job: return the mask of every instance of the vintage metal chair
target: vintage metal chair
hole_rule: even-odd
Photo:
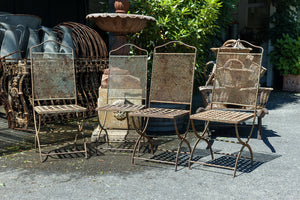
[[[235,170],[233,176],[235,176],[239,159],[242,157],[242,153],[245,147],[249,150],[250,157],[243,157],[251,160],[251,164],[253,164],[253,154],[249,143],[254,127],[257,110],[258,94],[263,48],[251,44],[247,42],[247,43],[253,50],[248,53],[218,52],[217,57],[211,100],[209,105],[209,109],[202,112],[191,115],[190,118],[193,130],[198,139],[195,144],[192,151],[189,162],[189,168],[191,167],[191,163],[199,163],[204,165],[221,167]],[[224,154],[235,156],[236,158],[234,167],[225,165],[224,166],[218,163],[204,162],[193,159],[193,155],[198,144],[203,139],[207,144],[210,150],[212,159],[214,159],[214,154],[211,145],[209,141],[212,140],[238,144],[243,145],[238,153],[239,154]],[[209,137],[208,130],[211,122],[216,122],[235,125],[235,133],[237,141],[227,140]],[[247,138],[244,142],[239,135],[238,125],[251,119],[252,119],[252,125]],[[203,132],[200,134],[196,131],[194,121],[201,120],[206,122]],[[250,53],[252,52],[259,52],[257,53]]]
[[[154,48],[152,72],[149,99],[149,107],[140,111],[129,113],[129,116],[133,119],[138,119],[144,121],[143,127],[135,126],[137,133],[141,136],[137,139],[132,156],[132,164],[134,164],[134,160],[137,159],[147,160],[171,164],[175,164],[175,172],[177,169],[179,155],[181,149],[182,143],[186,144],[190,153],[191,149],[189,142],[186,139],[187,132],[189,127],[189,123],[187,124],[187,128],[182,137],[177,126],[178,119],[189,117],[191,110],[195,63],[197,50],[195,47],[176,41],[172,41]],[[150,144],[152,155],[154,155],[153,143],[150,135],[147,135],[147,130],[150,118],[160,118],[169,119],[174,122],[175,131],[179,141],[177,149],[175,162],[160,159],[150,158],[146,158],[138,154],[136,155],[138,149],[142,138],[146,139]],[[182,109],[174,109],[174,104],[182,106]]]
[[[216,65],[215,61],[210,61],[206,63],[204,70],[204,75],[207,80],[205,84],[205,86],[200,86],[199,88],[199,92],[200,90],[203,100],[204,108],[202,107],[198,108],[198,112],[200,112],[204,110],[209,108],[209,105],[212,92],[213,84],[213,79],[215,75],[215,71]],[[271,91],[273,91],[273,88],[266,87],[262,87],[260,86],[258,91],[257,112],[257,120],[258,118],[257,127],[257,139],[262,139],[262,119],[265,115],[269,113],[266,107],[265,107],[269,98]],[[217,57],[217,55],[218,51],[222,52],[243,53],[247,53],[251,51],[251,47],[247,47],[246,41],[242,40],[227,40],[221,47],[217,48],[211,48],[211,49]],[[262,66],[260,74],[260,77],[264,77],[263,76],[267,70],[267,69]],[[209,71],[211,71],[209,75],[205,74]],[[213,69],[209,70],[209,68],[211,65]]]
[[[78,127],[74,143],[76,146],[77,138],[79,132],[83,137],[83,123],[85,108],[77,105],[74,63],[73,54],[73,50],[70,48],[71,53],[49,52],[36,51],[45,43],[50,43],[60,45],[58,42],[49,40],[35,46],[31,47],[30,51],[31,57],[31,70],[32,92],[32,101],[34,117],[34,124],[36,133],[35,140],[35,148],[37,144],[41,162],[45,161],[50,156],[58,155],[59,156],[66,154],[84,153],[84,154],[87,159],[87,148],[85,138],[83,142],[83,150],[76,147],[70,149],[62,150],[57,149],[46,152],[42,152],[42,147],[40,139],[40,134],[49,132],[53,134],[55,133],[62,132],[61,130],[53,131],[56,127],[51,127],[51,130],[46,129],[46,131],[41,131],[41,125],[47,125],[43,119],[46,117],[52,117],[57,118],[58,121],[65,122],[63,115],[77,115],[73,117],[77,119]],[[61,139],[55,137],[55,141]],[[66,130],[66,132],[71,132],[71,130]],[[43,160],[43,156],[47,157]],[[65,46],[66,49],[70,47]]]
[[[132,152],[133,148],[124,148],[131,145],[124,145],[124,144],[131,141],[127,137],[131,129],[132,131],[132,126],[129,122],[128,113],[133,111],[137,111],[145,107],[147,99],[147,68],[148,52],[133,44],[125,44],[114,50],[110,51],[109,56],[109,68],[108,77],[106,80],[102,80],[101,87],[107,90],[106,105],[100,106],[96,109],[99,113],[98,122],[100,129],[97,140],[99,143],[102,131],[104,131],[106,136],[105,141],[109,147],[105,148],[100,149],[119,150],[128,150]],[[113,129],[118,130],[124,130],[128,132],[124,137],[124,139],[115,139],[114,142],[120,142],[124,143],[117,147],[113,147],[109,144],[113,141],[109,139],[109,131]],[[120,123],[126,123],[124,127],[124,124],[116,127],[109,127],[108,123],[113,124],[113,121],[117,121],[118,119]]]

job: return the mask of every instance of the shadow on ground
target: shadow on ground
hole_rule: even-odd
[[[238,164],[237,168],[237,172],[244,173],[250,173],[262,165],[275,159],[281,156],[281,155],[261,153],[253,153],[253,165],[251,165],[251,161],[248,159],[240,158]],[[210,150],[200,149],[196,149],[193,156],[193,161],[200,161],[208,164],[221,165],[227,167],[231,167],[231,168],[235,166],[236,158],[231,156],[225,155],[219,156],[216,154],[214,154],[215,158],[214,160],[211,160]],[[174,162],[176,158],[176,153],[172,152],[156,152],[154,156],[147,156],[152,159],[163,161]],[[178,160],[178,170],[188,167],[190,156],[189,154],[180,154]],[[200,170],[204,167],[198,167],[203,165],[195,163],[191,165],[191,169],[195,169]],[[162,168],[169,166],[173,167],[175,165],[165,165],[152,164],[151,167],[158,167]],[[243,152],[243,156],[250,157],[250,155],[247,151]],[[143,162],[145,161],[136,161],[138,165],[144,165]],[[210,171],[215,171],[214,167],[207,167],[212,169]],[[233,154],[238,154],[238,152],[234,152]],[[220,150],[216,150],[216,152],[220,152]],[[147,163],[151,163],[150,159]]]
[[[272,92],[271,93],[268,102],[266,106],[267,109],[272,110],[283,106],[289,103],[298,103],[296,102],[300,101],[300,94],[298,93],[285,92],[279,91],[274,91]]]
[[[244,173],[250,173],[256,169],[260,166],[277,158],[281,156],[281,155],[272,154],[258,153],[253,153],[253,165],[251,165],[251,161],[249,159],[241,158],[239,160],[237,168],[237,172]],[[233,168],[235,166],[236,158],[231,156],[225,155],[223,155],[213,160],[205,161],[204,162],[208,164],[221,165],[227,167]],[[200,169],[201,171],[202,167],[199,168],[199,164],[195,163],[197,164],[193,164],[191,168]],[[245,151],[244,153],[243,151],[243,156],[250,157],[250,153]],[[200,160],[196,157],[192,159],[195,161],[199,161]],[[238,152],[233,153],[237,155]],[[210,168],[211,167],[207,167],[206,169]]]

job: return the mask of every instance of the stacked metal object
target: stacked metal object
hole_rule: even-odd
[[[4,107],[10,128],[23,129],[29,129],[33,121],[31,101],[30,58],[29,48],[47,40],[54,40],[73,49],[75,59],[76,79],[78,102],[81,105],[88,108],[87,117],[96,115],[95,109],[97,104],[98,93],[98,89],[101,83],[101,78],[104,69],[108,67],[108,54],[106,44],[98,33],[94,30],[85,25],[73,22],[63,22],[52,28],[45,27],[41,25],[41,20],[38,16],[17,14],[0,14],[0,102]],[[62,52],[69,51],[68,49],[58,45],[43,45],[39,51],[52,52]],[[46,118],[45,122],[58,119]]]

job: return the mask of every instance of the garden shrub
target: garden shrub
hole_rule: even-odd
[[[146,28],[139,33],[131,35],[130,41],[148,50],[151,56],[155,46],[160,45],[173,40],[177,40],[196,47],[197,49],[197,58],[195,78],[195,84],[198,85],[203,84],[203,78],[202,74],[205,63],[213,58],[209,48],[218,46],[222,43],[219,41],[220,29],[225,29],[231,21],[231,10],[234,9],[237,0],[150,0],[146,1],[142,0],[136,0],[134,1],[130,1],[130,13],[146,15],[154,17],[157,22],[150,22]],[[149,66],[152,66],[150,62]]]
[[[274,49],[270,54],[270,60],[273,65],[279,70],[280,74],[285,75],[291,74],[294,75],[300,75],[300,35],[299,37],[295,39],[286,34],[283,34],[283,38],[279,39],[278,38],[274,44]]]

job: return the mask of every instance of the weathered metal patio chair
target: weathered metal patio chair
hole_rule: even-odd
[[[177,124],[178,120],[189,116],[191,112],[192,94],[193,90],[194,72],[196,56],[196,48],[177,41],[172,41],[154,48],[152,74],[149,98],[149,107],[140,111],[129,113],[129,116],[133,119],[138,118],[144,122],[142,127],[135,126],[137,133],[141,136],[137,139],[132,156],[132,164],[134,164],[134,160],[138,159],[166,163],[175,165],[175,172],[177,169],[179,155],[181,149],[182,143],[186,143],[190,154],[191,148],[189,143],[186,139],[187,132],[189,127],[189,123],[187,124],[187,128],[182,136],[179,131]],[[173,120],[176,134],[179,140],[176,153],[176,157],[174,162],[166,160],[152,158],[148,158],[138,155],[139,151],[136,151],[140,144],[142,138],[146,139],[150,144],[152,155],[154,155],[153,143],[152,141],[153,137],[147,135],[147,130],[150,118],[163,118]],[[174,109],[174,104],[183,106],[183,109]],[[175,152],[172,150],[167,150],[167,152]]]
[[[234,170],[233,176],[235,177],[239,159],[241,158],[244,147],[248,148],[251,157],[242,157],[250,160],[253,165],[253,154],[249,143],[254,127],[257,110],[257,100],[261,67],[263,48],[247,43],[253,50],[247,53],[218,52],[217,57],[211,100],[209,105],[209,109],[199,113],[191,115],[190,118],[194,132],[198,139],[195,144],[192,151],[189,162],[189,168],[191,167],[191,163],[199,163],[205,165],[225,168]],[[224,154],[234,156],[236,157],[235,166],[229,166],[217,163],[199,161],[192,158],[198,143],[202,140],[206,142],[210,150],[212,159],[214,159],[214,154],[211,145],[209,141],[212,140],[238,144],[243,145],[238,153],[239,154]],[[212,121],[227,124],[233,124],[235,128],[235,133],[237,141],[214,138],[209,137],[208,129]],[[252,125],[247,138],[244,142],[239,135],[238,125],[252,118]],[[203,132],[200,135],[196,130],[194,122],[196,120],[201,120],[206,122]],[[214,153],[223,154],[221,152],[216,152]],[[250,53],[252,52],[259,52],[257,53]]]
[[[129,121],[128,112],[137,111],[144,108],[147,100],[147,68],[148,52],[133,44],[125,44],[114,50],[110,51],[109,56],[109,69],[107,82],[101,84],[102,86],[107,88],[106,105],[99,107],[95,110],[100,111],[98,119],[98,123],[100,127],[97,140],[99,143],[102,131],[104,131],[106,136],[105,141],[109,146],[106,148],[102,148],[100,149],[119,150],[128,150],[132,152],[133,148],[127,147],[130,141],[127,137],[131,129],[132,131],[132,126]],[[109,123],[119,120],[122,124],[126,120],[127,133],[124,137],[124,139],[114,140],[114,142],[123,142],[117,147],[113,147],[109,144],[113,141],[109,139],[109,131],[113,129],[118,130],[124,130],[124,127],[109,127]]]
[[[216,62],[212,61],[208,61],[204,69],[204,74],[207,80],[205,84],[205,86],[200,86],[199,88],[199,92],[200,90],[203,100],[204,108],[200,108],[199,107],[198,112],[204,111],[202,110],[209,108],[210,99],[211,97],[213,85],[213,79],[215,75]],[[271,91],[273,91],[273,88],[265,87],[259,87],[258,93],[257,110],[257,120],[258,118],[257,127],[257,139],[262,139],[262,119],[265,115],[269,113],[267,109],[265,107],[269,98]],[[246,45],[246,41],[242,40],[227,40],[221,47],[217,48],[211,48],[211,49],[217,57],[217,55],[218,51],[222,52],[243,53],[247,53],[251,51],[251,48]],[[260,74],[260,77],[264,77],[263,76],[267,70],[267,69],[262,66]],[[213,66],[208,77],[206,74],[209,70],[207,69],[211,66]]]
[[[53,155],[61,156],[67,154],[74,154],[83,153],[87,159],[87,152],[86,141],[83,137],[83,148],[79,149],[76,145],[77,139],[79,133],[83,136],[83,125],[84,113],[87,109],[76,104],[77,103],[74,63],[72,47],[70,50],[71,53],[47,52],[40,52],[40,47],[46,43],[51,43],[57,45],[62,45],[58,42],[49,40],[35,46],[31,47],[30,51],[31,57],[31,70],[32,92],[32,101],[34,117],[34,124],[36,133],[35,140],[35,148],[37,144],[41,162],[45,161],[50,156],[55,156]],[[53,117],[62,122],[67,122],[62,115],[77,115],[73,117],[77,119],[78,127],[76,136],[74,142],[75,146],[70,149],[57,149],[46,152],[42,152],[42,147],[40,139],[40,134],[45,133],[49,133],[53,134],[63,132],[65,130],[54,130],[56,126],[46,128],[45,131],[41,131],[41,125],[47,125],[43,119],[46,117]],[[54,141],[60,140],[59,136],[55,136]],[[71,132],[74,130],[67,130],[65,132]],[[42,156],[46,156],[45,160]],[[64,46],[66,48],[70,47]]]

